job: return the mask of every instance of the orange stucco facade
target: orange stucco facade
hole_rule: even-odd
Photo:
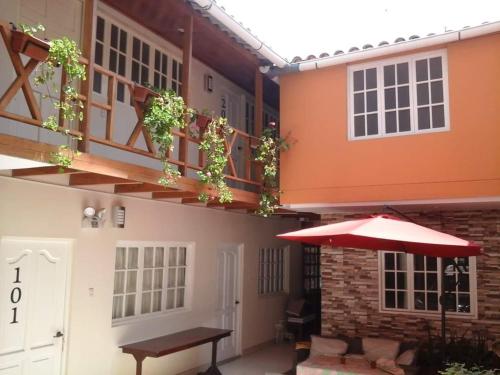
[[[281,200],[283,204],[345,203],[475,198],[500,196],[500,34],[496,33],[434,47],[428,50],[446,49],[448,58],[448,74],[450,127],[449,131],[361,140],[348,141],[347,64],[317,70],[286,74],[280,78],[281,92],[281,131],[282,137],[290,133],[295,142],[289,151],[282,154],[281,169],[281,188],[283,192]],[[424,50],[416,50],[405,54],[419,53]]]

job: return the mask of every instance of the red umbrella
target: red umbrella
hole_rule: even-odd
[[[430,229],[411,222],[405,221],[391,215],[384,214],[365,219],[353,220],[300,230],[279,235],[277,237],[290,240],[322,246],[328,246],[358,248],[374,250],[387,250],[445,258],[476,256],[481,254],[481,249],[478,245],[451,235]],[[442,339],[445,344],[445,312],[443,296],[445,292],[444,287],[444,262],[442,262],[442,278],[441,289]]]

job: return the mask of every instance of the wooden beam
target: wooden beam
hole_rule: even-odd
[[[79,171],[70,168],[66,168],[62,169],[58,166],[48,166],[46,167],[38,167],[30,168],[16,169],[12,170],[12,177],[23,177],[30,176],[45,175],[49,175],[65,173],[78,173]]]
[[[130,184],[119,184],[115,185],[114,193],[133,193],[152,192],[156,192],[175,191],[175,189],[153,184],[147,183],[134,183]]]
[[[171,191],[169,192],[153,192],[152,194],[152,198],[155,199],[176,199],[180,198],[184,199],[189,198],[197,198],[198,195],[195,193],[187,191]]]
[[[186,204],[192,204],[205,205],[205,203],[200,201],[198,198],[199,197],[193,197],[191,198],[183,198],[181,201],[181,203]]]
[[[129,183],[134,184],[137,182],[121,178],[105,175],[90,173],[82,173],[78,174],[74,174],[70,175],[69,186],[90,185],[113,184],[120,184]]]
[[[82,141],[79,141],[78,150],[84,152],[88,152],[89,148],[90,123],[90,118],[92,110],[91,100],[92,96],[94,67],[94,43],[96,36],[95,23],[97,4],[97,0],[85,0],[84,3],[83,28],[82,56],[88,60],[88,64],[86,67],[86,80],[81,82],[81,86],[82,94],[87,98],[84,102],[83,115],[83,119],[79,125],[79,129],[83,134]],[[107,128],[107,136],[108,132],[111,128]]]
[[[189,93],[190,87],[190,78],[192,57],[193,37],[193,15],[185,16],[184,23],[183,48],[183,58],[182,62],[183,66],[182,83],[182,95],[185,105],[189,107],[190,101],[190,97]],[[180,174],[184,176],[187,174],[186,164],[188,161],[188,155],[189,151],[188,147],[189,143],[188,138],[189,131],[187,125],[184,129],[185,137],[179,137],[179,160],[185,163],[179,167]]]

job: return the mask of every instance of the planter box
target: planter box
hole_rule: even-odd
[[[21,53],[40,62],[44,61],[48,58],[50,46],[48,42],[22,32],[18,30],[12,30],[11,46],[13,51],[17,53]]]
[[[135,102],[145,104],[149,97],[154,96],[158,96],[158,93],[157,93],[151,89],[141,85],[136,84],[134,87],[133,93]]]

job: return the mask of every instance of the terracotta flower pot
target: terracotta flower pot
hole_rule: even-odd
[[[44,61],[48,58],[50,46],[48,42],[22,32],[18,30],[12,30],[11,46],[13,51],[17,53],[21,53],[25,55],[38,61]]]
[[[202,131],[206,129],[208,125],[212,120],[213,119],[207,116],[198,114],[196,120],[196,124],[198,128]]]
[[[158,94],[151,89],[144,86],[138,84],[134,86],[134,90],[133,92],[134,96],[134,100],[139,103],[146,103],[146,102],[150,96],[158,96]]]

